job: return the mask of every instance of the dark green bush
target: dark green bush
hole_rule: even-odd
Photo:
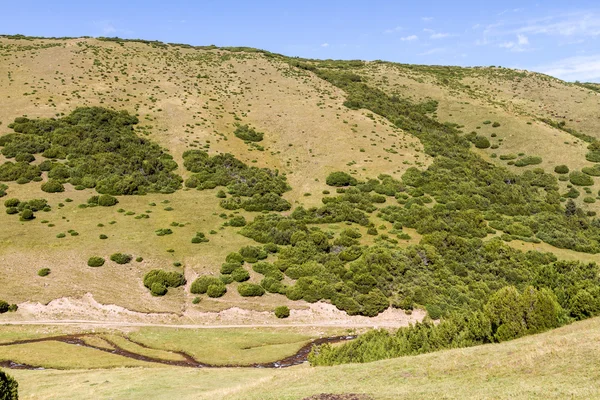
[[[191,242],[195,244],[207,242],[209,242],[209,240],[210,239],[206,238],[205,234],[201,232],[197,232],[195,237],[192,238]]]
[[[594,180],[590,176],[583,173],[583,172],[578,171],[574,171],[569,174],[569,178],[570,182],[574,185],[581,186],[590,186],[594,184]]]
[[[18,391],[18,384],[16,380],[11,376],[0,370],[0,400],[19,400]]]
[[[103,194],[98,197],[97,205],[98,204],[99,206],[108,207],[113,206],[117,204],[118,204],[118,199],[115,197],[108,194]]]
[[[246,225],[247,223],[245,218],[243,217],[245,216],[233,216],[227,223],[228,225],[234,227],[242,227]]]
[[[521,159],[517,160],[514,165],[518,167],[523,167],[531,165],[536,165],[542,163],[542,159],[541,157],[533,156],[526,156]]]
[[[152,295],[157,296],[161,296],[167,293],[169,287],[173,287],[173,288],[185,285],[186,281],[182,273],[176,272],[169,272],[162,270],[157,269],[149,271],[144,277],[143,282],[145,287],[151,290]]]
[[[279,306],[275,308],[274,313],[276,317],[281,319],[289,317],[290,313],[290,311],[288,307],[286,306]]]
[[[474,141],[474,145],[478,148],[483,149],[489,148],[491,144],[490,143],[490,142],[486,137],[482,136],[477,136]]]
[[[247,270],[238,267],[231,272],[231,276],[234,281],[238,282],[242,282],[246,281],[250,279],[250,276]]]
[[[332,173],[327,176],[326,181],[327,185],[331,186],[340,187],[352,185],[357,185],[357,180],[353,177],[347,173],[338,171]]]
[[[227,291],[225,284],[221,283],[222,284],[213,284],[209,285],[206,292],[209,297],[214,298],[222,297]]]
[[[20,203],[19,199],[15,198],[11,198],[6,200],[5,201],[4,203],[5,207],[18,207]]]
[[[49,193],[55,193],[62,192],[66,189],[64,187],[60,181],[53,179],[51,179],[41,185],[42,192],[43,191]]]
[[[206,276],[201,276],[196,279],[192,284],[190,288],[190,292],[194,294],[202,294],[206,293],[210,285],[221,285],[223,284],[219,278],[213,276],[209,276],[205,275]]]
[[[50,268],[42,268],[37,272],[38,276],[43,277],[44,277],[50,274],[51,271]]]
[[[245,141],[258,142],[263,141],[264,133],[258,132],[253,128],[252,128],[247,125],[239,125],[234,132],[235,136]]]
[[[237,289],[239,294],[244,297],[249,297],[262,296],[265,292],[265,290],[259,285],[254,284],[252,283],[244,282],[239,284]]]
[[[267,254],[265,250],[259,247],[255,246],[246,246],[240,249],[239,253],[243,258],[243,260],[249,263],[255,263],[263,259],[267,258]]]
[[[119,253],[115,253],[110,256],[111,261],[112,261],[118,264],[125,264],[129,263],[132,259],[132,256],[128,254]]]
[[[565,174],[569,173],[569,169],[568,166],[564,165],[559,165],[554,168],[554,172],[560,174]]]
[[[96,256],[93,256],[88,259],[87,265],[91,267],[99,267],[103,266],[105,262],[104,258]]]
[[[25,209],[21,212],[20,219],[22,221],[27,221],[31,220],[35,218],[33,211],[30,209]]]

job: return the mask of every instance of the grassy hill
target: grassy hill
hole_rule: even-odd
[[[483,321],[490,331],[473,339],[445,343],[435,349],[504,341],[600,314],[600,202],[600,95],[596,84],[569,83],[541,74],[498,67],[463,68],[375,62],[297,59],[250,48],[197,47],[138,40],[75,38],[33,38],[0,36],[0,128],[0,195],[5,206],[0,214],[0,298],[19,307],[16,313],[4,313],[0,318],[14,322],[101,322],[97,334],[81,333],[90,344],[103,348],[117,342],[134,352],[178,360],[180,347],[199,356],[189,337],[123,327],[130,323],[192,324],[189,331],[200,336],[199,325],[240,329],[225,335],[235,348],[219,350],[208,359],[218,364],[264,362],[287,356],[310,339],[375,326],[394,328],[427,319]],[[27,396],[52,397],[60,385],[72,387],[78,395],[114,393],[142,396],[167,394],[150,384],[124,385],[129,372],[116,367],[142,367],[144,379],[163,381],[208,377],[211,385],[177,390],[182,397],[197,398],[197,389],[225,398],[298,398],[321,392],[364,392],[377,398],[418,397],[485,397],[496,391],[514,397],[556,396],[590,397],[591,389],[577,389],[590,375],[571,379],[557,370],[593,364],[588,348],[557,347],[556,341],[576,343],[593,334],[595,319],[505,343],[379,362],[381,369],[363,365],[281,371],[227,370],[241,381],[272,385],[269,393],[223,383],[223,370],[190,372],[128,360],[50,340],[0,348],[0,359],[60,369],[100,368],[102,372],[18,371],[13,375],[25,382]],[[510,292],[531,305],[508,334],[501,329],[508,319],[492,309],[491,301]],[[0,341],[72,333],[68,328],[0,328]],[[119,384],[105,388],[83,388],[103,374]],[[505,368],[497,362],[522,349],[524,359]],[[280,320],[272,312],[278,305],[291,308],[290,317]],[[522,387],[515,386],[514,377],[526,373],[532,376]],[[478,392],[465,389],[474,381],[487,382]],[[400,374],[403,385],[386,381],[389,373]],[[329,375],[331,384],[321,383],[312,375]],[[269,349],[261,358],[249,348]],[[149,346],[127,342],[134,335]],[[552,367],[537,369],[538,357]],[[569,356],[580,357],[582,365],[572,365]],[[549,351],[535,354],[536,342]],[[109,323],[126,324],[115,333]],[[255,331],[257,325],[271,326],[273,330]],[[295,381],[288,390],[279,382]]]

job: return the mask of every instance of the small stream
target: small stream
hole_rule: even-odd
[[[125,337],[124,338],[133,344],[148,349],[166,351],[181,356],[184,360],[169,360],[142,355],[122,348],[107,338],[102,337],[102,339],[114,348],[110,349],[86,343],[82,338],[90,335],[83,335],[65,335],[34,339],[23,340],[6,343],[0,343],[0,346],[8,346],[50,341],[54,341],[91,348],[101,351],[114,354],[144,362],[156,363],[174,366],[197,368],[284,368],[301,364],[307,361],[308,356],[313,347],[319,345],[327,343],[335,343],[355,339],[354,335],[321,338],[313,340],[302,347],[294,354],[288,357],[272,362],[243,365],[229,364],[231,365],[216,365],[203,363],[198,361],[190,355],[186,353],[177,351],[158,349],[153,348]],[[0,361],[0,367],[14,369],[42,370],[44,367],[21,364],[8,360],[6,361]]]

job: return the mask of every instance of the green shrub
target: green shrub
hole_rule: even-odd
[[[558,174],[565,174],[569,173],[569,169],[568,166],[564,165],[559,165],[554,168],[554,172]]]
[[[259,247],[255,246],[246,246],[240,249],[239,253],[243,258],[243,260],[249,263],[255,263],[263,259],[267,258],[267,254],[265,250]]]
[[[111,261],[112,261],[118,264],[125,264],[129,263],[132,259],[132,256],[128,254],[119,253],[115,253],[110,256]]]
[[[588,196],[586,197],[584,197],[583,200],[585,203],[591,204],[596,202],[596,199],[594,197]]]
[[[11,376],[0,370],[0,400],[19,400],[18,391],[18,382]]]
[[[117,198],[108,194],[103,194],[98,197],[97,205],[98,204],[99,206],[108,207],[113,206],[119,203]]]
[[[20,220],[22,221],[26,221],[33,220],[35,217],[33,211],[30,209],[24,209],[21,213]]]
[[[19,211],[17,207],[9,207],[7,208],[6,209],[6,214],[11,215],[17,214]]]
[[[174,232],[169,228],[163,228],[155,231],[155,234],[158,236],[163,236],[172,234]]]
[[[500,123],[496,122],[493,122],[492,127],[493,127],[495,128],[500,126]]]
[[[192,300],[192,304],[199,304],[201,302],[201,298],[200,297],[196,297]]]
[[[486,137],[482,136],[477,136],[474,141],[475,146],[480,149],[485,149],[490,147],[490,142]]]
[[[232,274],[235,270],[240,268],[241,264],[237,263],[229,262],[225,262],[227,263],[222,264],[220,271],[221,274],[227,275]]]
[[[43,277],[44,277],[50,274],[51,271],[50,268],[42,268],[37,272],[38,276]]]
[[[250,275],[248,271],[242,268],[238,267],[231,272],[231,276],[234,281],[238,282],[242,282],[246,281],[250,279]]]
[[[574,171],[569,174],[569,178],[570,182],[574,185],[581,186],[590,186],[594,184],[594,180],[590,176],[583,173],[583,172],[578,171]]]
[[[43,191],[49,193],[53,193],[64,192],[65,188],[64,187],[60,181],[53,179],[51,179],[41,185],[42,192]]]
[[[536,165],[542,163],[542,159],[541,157],[533,156],[526,156],[521,159],[517,160],[514,165],[518,167],[523,167],[531,165]]]
[[[98,238],[103,240],[108,238],[108,236],[104,234],[100,234],[99,236],[100,237]]]
[[[230,226],[235,227],[242,227],[246,225],[247,224],[246,220],[244,216],[235,216],[230,219],[229,220],[227,224]]]
[[[259,285],[254,284],[252,283],[244,282],[239,284],[237,289],[239,294],[244,297],[249,297],[262,296],[265,292],[265,290]]]
[[[218,285],[223,284],[219,278],[212,276],[205,275],[197,278],[192,284],[190,288],[190,292],[194,294],[202,294],[206,293],[210,285]]]
[[[588,175],[593,176],[600,176],[600,165],[597,164],[592,167],[586,167],[582,168],[582,172]]]
[[[104,258],[96,256],[93,256],[88,259],[87,265],[91,267],[99,267],[103,266],[105,262]]]
[[[192,238],[191,242],[195,244],[207,242],[209,242],[209,240],[210,239],[206,238],[205,234],[201,232],[197,232],[195,237]]]
[[[221,283],[219,284],[213,284],[209,285],[206,292],[209,297],[214,298],[222,297],[227,291],[225,284]]]
[[[4,204],[6,208],[11,207],[18,207],[20,203],[19,199],[15,198],[11,198],[6,200],[5,200]]]
[[[150,291],[153,296],[161,296],[165,295],[168,291],[167,286],[160,282],[153,282],[150,287]]]
[[[263,140],[264,134],[260,132],[258,132],[253,128],[252,128],[247,125],[239,125],[234,132],[235,136],[245,141],[255,142],[259,142]]]
[[[286,306],[279,306],[275,308],[274,313],[276,317],[281,319],[289,317],[290,313],[290,311],[288,307]]]
[[[348,186],[352,185],[353,186],[357,184],[357,180],[353,177],[347,173],[338,171],[332,173],[327,176],[326,181],[327,185],[332,186],[339,187]]]
[[[161,296],[167,293],[169,287],[173,287],[173,288],[185,285],[186,281],[182,273],[176,272],[169,272],[162,270],[157,269],[149,271],[144,277],[143,282],[144,286],[150,290],[152,295],[157,296]]]

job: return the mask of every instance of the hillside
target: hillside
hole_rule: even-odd
[[[285,359],[314,339],[365,332],[368,327],[400,328],[395,336],[383,331],[364,335],[348,343],[323,347],[309,359],[316,366],[410,356],[380,363],[382,375],[358,384],[339,377],[371,371],[366,364],[325,368],[335,386],[306,386],[321,369],[294,367],[288,372],[237,370],[240,378],[275,384],[293,378],[297,384],[287,392],[273,392],[273,398],[299,398],[322,391],[346,391],[376,395],[437,396],[426,379],[412,382],[409,391],[375,390],[390,371],[404,370],[409,362],[423,363],[416,375],[436,369],[450,394],[467,379],[478,381],[506,375],[508,379],[458,397],[478,397],[495,389],[521,397],[538,396],[537,388],[557,373],[535,369],[529,357],[523,359],[534,376],[526,389],[506,383],[523,372],[519,364],[504,370],[497,365],[483,379],[476,371],[488,359],[505,359],[522,346],[531,358],[537,339],[561,354],[555,368],[563,368],[569,354],[585,358],[583,349],[556,348],[556,340],[577,342],[592,332],[596,319],[565,326],[600,314],[600,127],[600,95],[595,84],[570,83],[537,73],[497,67],[464,68],[356,61],[299,59],[250,48],[220,48],[112,38],[35,38],[0,36],[0,123],[0,194],[4,207],[0,217],[0,314],[5,325],[0,330],[0,361],[47,367],[51,370],[14,373],[32,386],[30,379],[64,378],[52,369],[100,369],[119,381],[128,375],[117,367],[143,367],[144,377],[176,375],[173,365],[206,362],[222,365],[248,365]],[[265,398],[241,388],[203,388],[231,398]],[[576,381],[555,394],[587,398],[588,389],[575,390]],[[200,350],[193,340],[202,334],[210,344]],[[65,335],[74,335],[77,350]],[[461,356],[472,361],[459,367]]]

